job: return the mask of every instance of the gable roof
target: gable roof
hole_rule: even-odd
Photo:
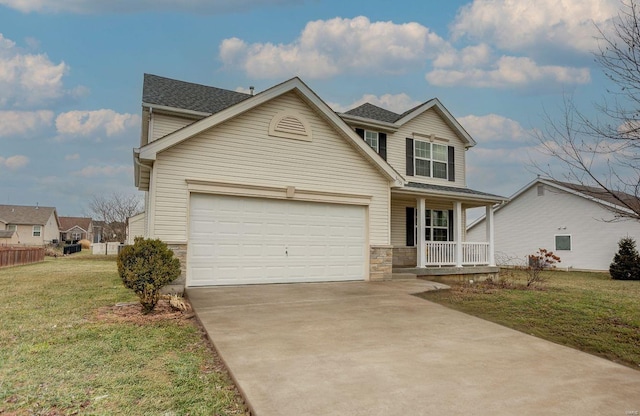
[[[503,204],[496,208],[495,212],[499,211],[531,188],[539,184],[546,185],[563,192],[566,192],[602,205],[611,210],[615,210],[624,212],[633,213],[630,209],[620,205],[620,202],[613,196],[600,188],[581,185],[567,182],[563,182],[545,178],[536,178],[512,195],[507,203]],[[620,192],[615,192],[615,194],[629,205],[640,207],[640,200],[632,195]],[[480,223],[486,218],[484,214],[467,226],[467,231]]]
[[[216,113],[234,105],[251,97],[251,95],[243,93],[167,78],[151,74],[144,74],[143,89],[143,106],[154,106],[175,108],[209,114]]]
[[[75,227],[78,227],[87,232],[88,232],[91,225],[92,219],[84,217],[59,217],[60,227],[60,232],[65,232],[70,230]]]
[[[397,114],[369,103],[363,104],[340,115],[343,119],[355,122],[379,124],[383,123],[393,130],[400,128],[401,126],[427,111],[433,109],[460,138],[464,143],[466,148],[475,146],[477,143],[436,97],[400,114]]]
[[[331,125],[362,155],[378,169],[388,180],[393,181],[398,187],[406,182],[403,177],[386,162],[365,142],[334,112],[305,84],[297,76],[289,80],[261,92],[182,128],[161,138],[144,145],[138,149],[134,149],[134,161],[136,168],[136,185],[138,184],[139,164],[149,163],[156,159],[157,154],[225,121],[251,110],[256,107],[284,94],[290,92],[294,92],[308,105],[315,110]]]
[[[45,225],[53,213],[54,216],[59,227],[59,222],[56,211],[54,207],[25,206],[13,205],[0,205],[0,217],[6,224],[27,225]]]

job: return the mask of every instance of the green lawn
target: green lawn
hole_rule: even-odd
[[[116,270],[115,257],[80,255],[55,259],[49,258],[43,263],[0,270],[0,414],[32,415],[92,414],[163,415],[247,415],[245,407],[233,384],[204,339],[193,319],[161,319],[144,323],[128,323],[100,320],[96,312],[98,308],[136,300],[135,295],[123,287]]]
[[[548,271],[548,281],[538,286],[537,290],[514,289],[525,281],[523,275],[511,270],[502,270],[501,277],[507,280],[507,284],[497,285],[482,283],[466,283],[443,281],[453,287],[451,291],[429,292],[419,295],[424,298],[466,313],[477,316],[532,335],[585,351],[640,370],[640,281],[618,281],[610,279],[608,274],[600,273]]]

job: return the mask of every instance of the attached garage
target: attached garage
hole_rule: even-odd
[[[354,205],[192,193],[190,199],[190,209],[187,272],[187,286],[198,286],[306,282],[366,280],[368,268],[368,253],[366,206]]]

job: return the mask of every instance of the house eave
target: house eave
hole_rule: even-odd
[[[193,118],[203,118],[211,115],[211,113],[185,109],[180,108],[149,103],[143,102],[142,105],[143,108],[148,108],[152,109],[156,112],[160,112],[170,114],[174,114],[182,116],[189,116]]]
[[[447,191],[443,190],[428,189],[420,189],[404,187],[400,188],[392,188],[392,195],[402,195],[406,196],[419,197],[421,196],[431,198],[453,200],[461,201],[472,205],[481,206],[489,204],[500,204],[505,203],[509,199],[500,196],[484,195],[477,195],[464,192]]]
[[[360,126],[365,127],[371,127],[384,130],[382,131],[396,132],[400,127],[397,124],[380,121],[358,116],[355,116],[343,113],[337,113],[338,116],[344,120],[347,124],[351,124]]]

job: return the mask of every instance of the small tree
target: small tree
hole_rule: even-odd
[[[561,262],[560,257],[556,255],[551,251],[544,249],[540,249],[535,253],[528,256],[528,265],[525,269],[527,276],[527,287],[537,283],[541,283],[545,281],[545,277],[542,272],[549,268],[555,268],[555,263]]]
[[[161,288],[180,276],[180,263],[165,243],[158,239],[154,240],[137,237],[133,245],[123,247],[117,258],[118,272],[125,286],[135,292],[139,297],[145,314],[151,312],[155,307],[159,298]]]
[[[640,280],[640,255],[637,250],[635,240],[630,237],[624,237],[619,242],[619,251],[615,254],[609,270],[612,279],[621,280]]]

